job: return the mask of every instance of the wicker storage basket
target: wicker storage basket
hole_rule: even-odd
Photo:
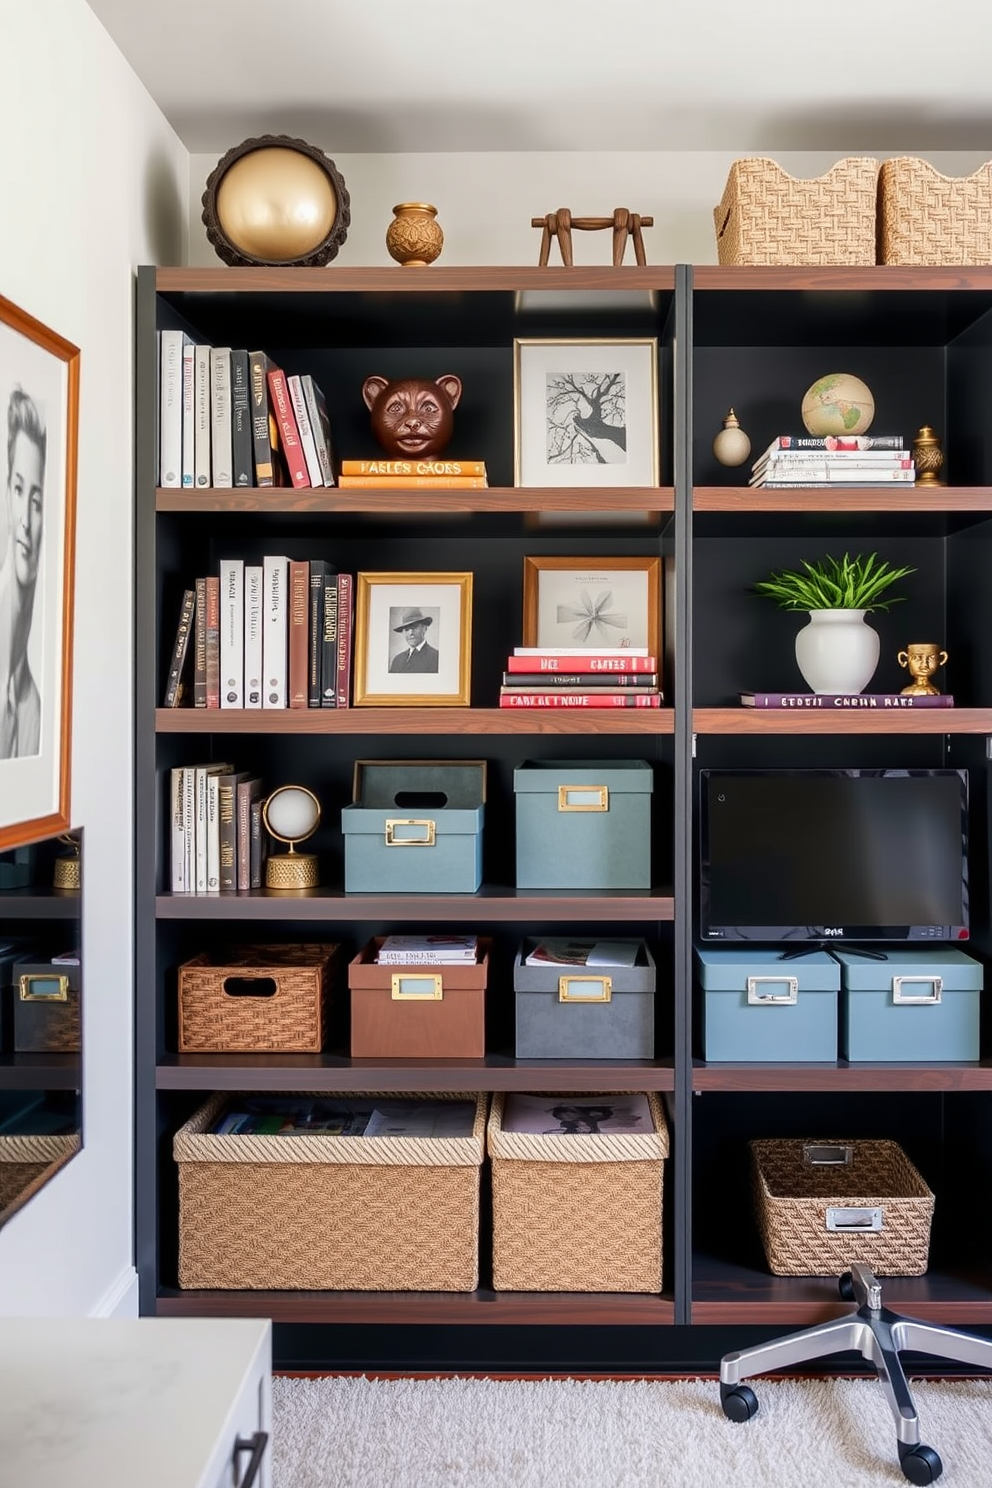
[[[926,1271],[934,1196],[898,1144],[884,1140],[811,1142],[800,1140],[760,1140],[751,1142],[758,1222],[769,1268],[776,1275],[839,1275],[854,1262],[864,1263],[878,1275],[920,1275]]]
[[[179,1052],[319,1052],[324,1046],[331,986],[331,968],[339,947],[333,944],[308,943],[292,945],[253,945],[234,948],[219,960],[208,953],[198,955],[179,967]]]
[[[492,1172],[493,1228],[493,1285],[496,1290],[545,1291],[659,1292],[662,1284],[662,1178],[669,1137],[659,1096],[648,1092],[655,1132],[565,1136],[507,1132],[502,1127],[505,1095],[496,1093],[486,1133]],[[556,1100],[588,1099],[584,1097],[556,1095]]]
[[[923,159],[902,157],[883,161],[879,174],[879,262],[886,264],[925,265],[986,265],[992,263],[992,161],[987,162],[970,176],[955,178],[945,176]]]
[[[0,1225],[4,1222],[80,1149],[80,1138],[78,1134],[24,1135],[0,1136]]]
[[[484,1155],[486,1095],[413,1094],[403,1099],[466,1100],[476,1105],[472,1135],[462,1138],[218,1135],[207,1130],[230,1097],[214,1096],[174,1136],[173,1153],[179,1169],[179,1285],[185,1288],[473,1291],[478,1283],[479,1174]]]
[[[809,180],[792,177],[774,161],[766,158],[744,158],[733,162],[720,205],[713,210],[720,265],[870,265],[876,262],[876,207],[878,162],[873,158],[851,157],[840,160],[821,177]]]

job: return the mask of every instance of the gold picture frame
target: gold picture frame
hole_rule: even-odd
[[[74,564],[79,400],[79,348],[0,295],[0,396],[6,428],[3,494],[0,498],[0,851],[69,831],[70,817]]]
[[[368,572],[356,574],[354,706],[466,706],[470,705],[473,573],[469,572]]]
[[[661,602],[662,564],[660,556],[630,557],[525,556],[523,576],[523,646],[569,649],[584,648],[590,652],[609,649],[644,648],[661,664],[663,635]]]

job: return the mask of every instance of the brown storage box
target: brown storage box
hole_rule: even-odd
[[[492,1171],[493,1229],[493,1286],[498,1291],[659,1292],[662,1284],[662,1186],[664,1159],[668,1154],[668,1134],[659,1095],[646,1092],[656,1130],[648,1134],[623,1133],[595,1135],[544,1135],[503,1131],[504,1094],[496,1093],[486,1133]],[[555,1100],[589,1099],[588,1093],[581,1097],[555,1093]]]
[[[987,162],[970,176],[957,178],[945,176],[924,160],[912,157],[901,157],[883,161],[879,177],[879,262],[887,264],[922,265],[987,265],[992,263],[992,161]]]
[[[751,1141],[757,1217],[770,1272],[777,1275],[840,1275],[854,1262],[865,1264],[878,1275],[919,1275],[926,1272],[934,1196],[897,1143],[883,1140],[845,1141],[811,1141],[771,1139]]]
[[[876,205],[878,162],[871,158],[848,157],[837,162],[828,172],[816,179],[799,179],[787,174],[775,161],[764,158],[744,158],[733,162],[721,202],[713,211],[720,265],[870,265],[876,262]]]
[[[232,948],[219,957],[204,952],[179,967],[179,1052],[320,1052],[326,1039],[333,964],[339,948],[330,942],[281,945],[260,944]]]
[[[466,1100],[476,1105],[472,1136],[463,1138],[219,1135],[206,1130],[231,1097],[215,1096],[176,1133],[172,1149],[179,1169],[179,1285],[184,1288],[473,1291],[478,1285],[479,1179],[484,1152],[487,1097],[481,1094],[421,1093],[403,1099]]]
[[[485,1055],[484,1005],[492,941],[480,938],[477,963],[464,965],[378,965],[374,960],[383,937],[371,940],[349,964],[348,978],[351,995],[351,1054],[353,1058],[481,1058]]]
[[[79,991],[80,965],[54,964],[50,961],[22,961],[13,966],[13,1019],[15,1052],[79,1053],[81,1048],[80,996]]]

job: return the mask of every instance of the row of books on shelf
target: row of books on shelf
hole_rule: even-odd
[[[778,435],[754,463],[748,484],[754,488],[842,486],[875,487],[914,483],[916,478],[915,464],[900,435],[810,436]]]
[[[233,764],[222,762],[172,768],[170,772],[170,884],[173,893],[243,892],[262,886],[267,840],[263,820],[263,787],[261,779],[246,771],[236,773]]]
[[[603,649],[598,651],[519,647],[509,656],[500,689],[499,704],[501,708],[652,708],[661,706],[663,695],[659,685],[658,659],[643,648]]]
[[[343,708],[350,706],[354,576],[340,573],[325,560],[293,560],[280,556],[265,556],[259,565],[236,558],[220,560],[219,574],[199,578],[183,594],[163,700],[165,708],[187,706],[228,709]]]

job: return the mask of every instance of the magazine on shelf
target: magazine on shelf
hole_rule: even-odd
[[[602,940],[580,940],[550,939],[541,941],[526,955],[524,964],[528,966],[552,965],[601,967],[632,967],[636,965],[642,942],[638,940],[606,939]]]
[[[502,1120],[503,1131],[548,1135],[607,1135],[621,1133],[649,1133],[655,1130],[647,1095],[640,1093],[572,1096],[539,1095],[517,1092],[507,1094]]]
[[[477,964],[478,938],[474,935],[435,935],[387,935],[379,947],[376,957],[377,964]]]

